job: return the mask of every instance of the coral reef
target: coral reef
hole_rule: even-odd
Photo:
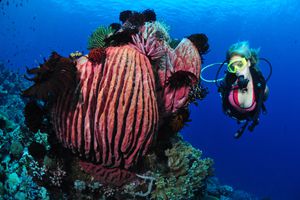
[[[4,113],[0,112],[0,129],[1,129],[7,132],[12,131],[14,128],[14,123],[12,123]]]
[[[221,185],[217,177],[211,177],[206,180],[206,182],[207,186],[205,194],[205,200],[214,199],[219,200],[217,199],[224,200],[257,200],[270,199],[268,198],[259,198],[253,195],[241,190],[236,190],[232,187],[228,185]]]
[[[16,122],[17,123],[23,123],[24,121],[24,117],[20,113],[24,107],[25,105],[23,101],[19,98],[20,92],[21,91],[29,86],[29,82],[24,80],[21,75],[17,72],[14,72],[9,70],[5,68],[3,62],[2,64],[0,60],[0,126],[3,121],[2,119],[7,118],[12,120]]]
[[[55,52],[42,64],[38,68],[28,69],[27,73],[36,76],[27,79],[35,83],[23,92],[23,97],[30,97],[33,102],[29,102],[25,107],[26,125],[34,132],[44,123],[36,118],[43,119],[46,115],[58,142],[64,147],[79,157],[78,163],[82,169],[96,180],[102,183],[120,187],[127,182],[137,178],[136,174],[139,172],[139,163],[163,135],[172,136],[182,128],[188,120],[189,113],[182,112],[188,109],[190,91],[199,81],[201,62],[199,48],[194,44],[198,37],[192,41],[186,38],[173,50],[168,44],[170,39],[167,26],[155,21],[156,17],[154,11],[148,10],[142,13],[136,12],[123,12],[120,16],[126,20],[118,32],[113,33],[112,37],[124,32],[132,38],[130,44],[123,43],[119,45],[99,44],[109,38],[104,36],[107,32],[102,26],[91,36],[90,41],[94,41],[92,37],[97,37],[98,47],[91,50],[88,56],[81,56],[76,60],[73,53],[67,59]],[[46,154],[42,144],[34,142],[29,146],[29,151],[35,159],[40,159]],[[42,100],[42,104],[34,103]],[[145,21],[145,15],[149,21]],[[164,127],[172,127],[168,130]],[[32,116],[33,112],[38,115]]]
[[[28,88],[28,82],[21,80],[19,75],[0,66],[0,180],[0,195],[5,199],[134,199],[183,199],[197,199],[230,197],[234,194],[230,187],[226,187],[210,190],[213,160],[209,158],[201,158],[202,152],[194,148],[182,139],[179,132],[189,120],[189,104],[203,98],[204,89],[199,86],[199,79],[202,60],[201,56],[208,48],[207,39],[202,35],[195,35],[184,39],[173,49],[169,44],[172,40],[169,35],[167,26],[157,22],[155,13],[149,9],[141,13],[130,11],[121,13],[120,18],[123,23],[120,29],[116,30],[100,27],[89,39],[90,55],[84,56],[79,52],[71,53],[67,59],[55,52],[39,67],[26,70],[33,78],[27,78],[35,83]],[[124,33],[129,37],[121,38]],[[19,96],[21,90],[23,95]]]
[[[20,96],[19,92],[29,85],[18,73],[8,70],[1,63],[0,70],[0,85],[6,92],[5,96],[0,95],[0,157],[1,161],[0,166],[0,193],[1,199],[49,199],[47,189],[37,184],[37,180],[41,179],[43,175],[43,166],[36,162],[32,156],[28,154],[28,148],[31,143],[35,141],[34,136],[24,125],[24,119],[22,111],[25,105]]]
[[[134,199],[138,200],[147,199],[240,199],[258,200],[254,196],[239,190],[234,190],[229,186],[220,185],[216,178],[212,178],[212,160],[208,158],[201,159],[201,152],[193,147],[182,139],[178,134],[174,134],[166,140],[158,141],[138,164],[136,178],[125,184],[118,187],[104,184],[96,180],[89,174],[82,170],[78,158],[74,157],[70,151],[57,142],[55,134],[49,129],[45,132],[38,131],[34,132],[27,129],[23,121],[15,120],[23,118],[22,108],[14,115],[5,116],[0,117],[3,121],[0,130],[0,199],[94,199]],[[20,96],[14,97],[14,92],[8,92],[2,100],[8,103],[10,98],[17,98],[15,102],[22,102]],[[6,108],[6,112],[11,112],[12,107],[5,107],[5,105],[0,104]],[[185,115],[188,113],[182,112],[181,115]]]
[[[51,96],[52,104],[50,112],[51,114],[51,123],[58,140],[62,143],[64,147],[70,149],[84,160],[97,163],[100,166],[86,165],[82,165],[88,172],[93,173],[95,178],[101,179],[101,181],[117,185],[123,182],[115,177],[127,178],[122,174],[128,174],[128,170],[135,165],[145,154],[149,148],[156,133],[158,122],[158,111],[155,90],[154,76],[150,62],[146,57],[128,45],[120,47],[110,47],[106,48],[106,62],[98,65],[93,64],[85,57],[80,58],[77,62],[76,69],[77,73],[78,83],[74,90],[66,89],[60,94],[54,88],[42,85],[48,82],[52,83],[52,77],[44,77],[40,75],[36,78],[38,82],[23,93],[27,96],[46,98],[45,94],[56,94]],[[46,66],[54,62],[60,65],[60,60],[67,60],[54,54],[42,66]],[[66,69],[67,65],[63,65],[64,73],[59,73],[59,79],[63,76],[71,76]],[[29,70],[33,72],[43,70],[41,66],[41,68]],[[54,56],[59,58],[59,60],[52,61]],[[58,96],[53,102],[53,96]],[[54,75],[53,80],[58,79]],[[60,67],[56,70],[60,71]],[[62,86],[58,89],[62,90]]]
[[[0,180],[3,187],[1,196],[5,199],[34,199],[38,198],[43,199],[49,199],[48,193],[45,187],[37,185],[37,180],[41,180],[44,174],[44,170],[43,166],[36,162],[32,156],[28,154],[27,148],[32,141],[29,137],[25,137],[26,129],[19,126],[15,124],[14,126],[17,127],[12,131],[4,131],[0,128],[0,155],[1,159],[0,172],[1,176]]]
[[[92,199],[96,198],[109,199],[141,199],[150,198],[154,191],[158,192],[157,187],[157,180],[162,179],[168,179],[168,174],[174,172],[170,170],[166,173],[166,169],[175,165],[170,161],[170,166],[164,165],[158,166],[156,160],[152,160],[152,164],[140,163],[139,165],[145,166],[140,168],[142,174],[138,174],[136,179],[120,187],[109,186],[92,179],[90,175],[80,169],[79,161],[74,158],[70,159],[71,158],[65,149],[56,143],[49,144],[51,133],[46,134],[39,131],[33,133],[24,127],[24,124],[16,123],[5,117],[5,126],[1,128],[0,133],[1,147],[1,178],[0,191],[5,199],[55,199],[59,198],[80,199]],[[163,163],[168,163],[168,160],[172,160],[178,159],[175,154],[168,154],[159,159],[169,158]],[[37,148],[37,144],[42,145],[46,152],[36,156],[41,150],[28,150]],[[178,147],[184,147],[175,144],[173,148],[168,151],[166,146],[166,152],[172,152]],[[21,110],[17,114],[22,115]],[[193,153],[192,151],[184,151],[186,152]],[[33,156],[28,152],[33,152]],[[7,98],[11,98],[8,94]],[[146,166],[154,166],[153,168]],[[207,172],[202,173],[207,175]],[[181,165],[186,167],[188,165]]]
[[[156,173],[154,177],[156,178],[155,184],[155,188],[151,195],[153,199],[165,200],[170,199],[195,199],[196,196],[200,197],[204,195],[205,187],[205,180],[210,176],[212,176],[212,169],[213,161],[208,158],[204,159],[200,159],[202,152],[194,148],[189,144],[183,141],[180,137],[176,136],[173,140],[178,140],[173,143],[171,148],[165,150],[165,155],[167,158],[167,171],[163,173]]]

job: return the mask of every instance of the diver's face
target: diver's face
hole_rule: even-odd
[[[235,69],[233,70],[236,75],[236,76],[245,75],[249,72],[249,68],[251,64],[250,61],[239,55],[234,55],[234,57],[233,55],[229,61],[229,63],[233,63],[231,65],[231,69]]]

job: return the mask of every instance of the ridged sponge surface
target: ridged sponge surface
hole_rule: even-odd
[[[58,138],[64,146],[72,150],[88,160],[101,164],[106,167],[119,167],[127,169],[134,165],[147,151],[152,141],[158,125],[158,109],[155,90],[154,76],[151,65],[147,57],[137,51],[129,46],[124,46],[120,47],[110,47],[106,49],[106,56],[105,63],[94,65],[85,57],[81,57],[77,62],[78,75],[80,80],[75,91],[66,91],[58,97],[55,105],[52,110],[52,122]]]

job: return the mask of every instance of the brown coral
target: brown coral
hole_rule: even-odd
[[[167,161],[169,169],[167,173],[163,174],[156,174],[156,179],[155,183],[156,187],[152,194],[152,198],[165,200],[170,199],[176,199],[180,200],[187,199],[194,199],[196,192],[204,188],[204,183],[205,179],[212,175],[212,167],[213,161],[208,158],[204,159],[200,159],[202,152],[194,148],[189,144],[180,139],[173,144],[172,148],[166,150],[165,154],[167,157]]]
[[[190,114],[188,108],[183,108],[181,109],[180,109],[175,113],[172,115],[170,120],[169,125],[173,133],[177,133],[179,131],[185,126],[187,122],[192,121],[189,118]]]

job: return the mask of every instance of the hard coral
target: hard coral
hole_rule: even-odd
[[[23,76],[16,72],[15,72],[4,66],[4,64],[0,62],[0,115],[5,113],[6,118],[7,118],[15,123],[22,123],[24,119],[24,118],[21,111],[24,106],[24,102],[19,96],[20,90],[22,90],[27,87],[28,87],[28,82],[24,80]],[[4,120],[4,121],[0,120],[0,128],[1,126],[1,121],[2,123],[7,120]]]
[[[11,120],[10,121],[6,115],[0,112],[0,129],[1,129],[6,132],[8,132],[12,131],[15,127],[16,126]]]
[[[10,147],[10,155],[6,155],[5,159],[2,159],[1,172],[1,176],[4,175],[4,191],[1,197],[4,199],[49,199],[47,193],[43,187],[38,186],[34,179],[38,179],[42,178],[43,174],[43,168],[39,166],[37,162],[29,155],[26,149],[20,148],[20,144],[19,137],[17,137],[15,131],[6,134],[6,137],[0,139],[2,142],[8,144],[6,140],[15,140]],[[18,156],[14,156],[17,154],[13,151],[17,151]],[[3,149],[1,148],[1,154]]]
[[[66,172],[63,170],[61,166],[59,166],[54,170],[50,170],[49,173],[51,174],[49,178],[50,178],[50,181],[51,185],[55,186],[56,187],[61,187],[63,182],[64,177],[66,176]]]
[[[167,161],[169,169],[168,173],[164,174],[156,174],[156,179],[155,183],[156,187],[151,196],[155,199],[167,200],[168,199],[179,199],[177,200],[191,199],[195,198],[196,193],[199,192],[202,196],[201,191],[205,189],[204,183],[205,179],[212,175],[212,167],[213,161],[207,158],[205,159],[200,159],[202,152],[194,148],[189,144],[180,140],[173,144],[172,148],[166,150],[165,153],[167,157]]]
[[[10,149],[10,153],[13,157],[18,159],[19,158],[22,156],[23,152],[23,145],[18,141],[13,141],[11,144]]]

